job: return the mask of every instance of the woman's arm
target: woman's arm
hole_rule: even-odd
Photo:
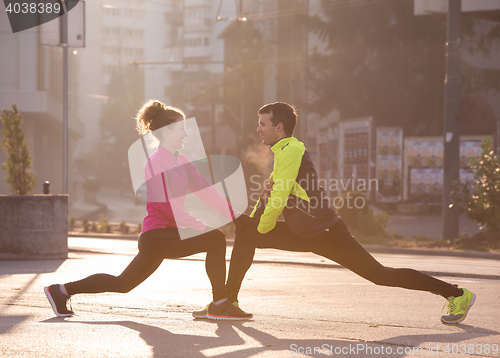
[[[188,190],[190,191],[206,203],[214,210],[229,220],[232,221],[238,214],[232,207],[226,198],[196,170],[196,166],[189,162],[185,164],[188,172]]]
[[[149,160],[145,169],[145,173],[147,192],[147,201],[150,203],[156,203],[165,216],[176,224],[177,227],[184,227],[194,229],[198,231],[202,231],[206,228],[206,224],[198,220],[193,216],[186,212],[176,199],[169,184],[168,175],[168,171],[161,171],[160,165],[156,165]]]

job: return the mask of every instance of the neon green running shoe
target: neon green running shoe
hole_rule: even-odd
[[[195,311],[192,313],[193,317],[197,319],[201,319],[208,318],[207,315],[210,304],[207,304],[205,308],[205,309],[199,311]],[[235,307],[239,308],[239,305],[237,301],[236,301],[232,303]]]
[[[456,324],[464,320],[469,310],[475,302],[476,295],[466,289],[462,287],[463,295],[459,297],[448,297],[447,302],[443,308],[444,309],[448,304],[447,311],[448,315],[441,316],[441,321],[445,323],[452,324]]]

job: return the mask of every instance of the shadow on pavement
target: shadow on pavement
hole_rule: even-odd
[[[15,327],[20,324],[21,324],[27,320],[30,316],[26,315],[6,315],[2,314],[1,317],[2,317],[0,323],[0,335],[5,334],[12,330]]]
[[[59,260],[36,260],[28,261],[24,260],[14,261],[6,261],[0,260],[0,278],[4,276],[20,274],[36,274],[51,273],[56,271],[66,260],[61,259]]]
[[[131,321],[103,321],[99,322],[77,321],[66,321],[62,318],[56,317],[41,322],[44,323],[56,323],[60,322],[96,325],[118,325],[137,331],[146,344],[152,348],[154,357],[207,357],[207,350],[218,349],[224,353],[216,354],[210,352],[209,357],[234,357],[241,358],[253,356],[257,354],[277,352],[289,354],[302,354],[313,357],[320,355],[345,355],[377,356],[389,355],[393,357],[404,357],[415,354],[413,347],[426,342],[434,342],[420,349],[425,354],[429,354],[429,347],[434,348],[440,342],[439,348],[441,352],[445,347],[444,343],[461,342],[471,339],[471,333],[474,334],[474,338],[500,334],[499,332],[468,326],[459,326],[465,331],[456,333],[429,335],[413,335],[393,337],[386,340],[370,342],[360,341],[317,339],[281,339],[251,327],[245,326],[245,322],[216,322],[208,321],[218,326],[215,332],[218,337],[212,337],[183,334],[176,334],[162,328]]]
[[[423,347],[423,353],[428,354],[437,354],[438,351],[443,352],[462,354],[467,354],[467,350],[469,347],[469,343],[463,343],[473,338],[485,337],[489,336],[500,335],[500,332],[473,326],[461,324],[457,324],[452,327],[462,330],[462,332],[458,332],[438,334],[407,335],[393,337],[383,340],[375,342],[377,343],[387,343],[393,345],[397,345],[412,348],[420,345],[426,343]],[[423,354],[412,350],[410,354]],[[465,347],[465,352],[460,353],[460,349],[463,351]],[[444,327],[449,325],[443,323]],[[474,349],[478,348],[474,344]]]
[[[8,302],[2,303],[0,306],[0,315],[1,319],[0,324],[0,335],[7,333],[12,330],[16,326],[21,324],[27,320],[31,316],[23,315],[8,315],[9,308],[16,305],[16,303],[24,294],[28,289],[38,278],[40,274],[37,274],[28,281],[24,286],[24,287],[19,289],[15,295],[8,300]]]

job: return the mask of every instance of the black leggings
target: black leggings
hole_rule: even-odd
[[[312,252],[336,262],[364,278],[378,285],[396,287],[431,292],[446,297],[462,295],[462,290],[455,286],[412,269],[385,267],[374,258],[353,238],[343,220],[340,220],[327,231],[311,239],[302,239],[292,232],[284,222],[277,222],[276,227],[266,234],[260,234],[254,228],[236,237],[232,253],[227,284],[227,291],[236,299],[244,277],[252,263],[256,248],[271,248],[299,252]]]
[[[66,291],[71,295],[82,293],[91,293],[114,292],[125,293],[130,291],[141,283],[156,270],[164,259],[172,259],[184,257],[203,252],[207,252],[205,264],[206,271],[212,285],[214,302],[226,297],[225,288],[226,265],[225,260],[226,244],[225,239],[210,232],[186,239],[181,241],[178,230],[190,230],[188,229],[167,228],[165,229],[153,229],[141,235],[138,242],[139,250],[138,254],[119,276],[115,276],[107,274],[96,274],[75,282],[65,284]]]

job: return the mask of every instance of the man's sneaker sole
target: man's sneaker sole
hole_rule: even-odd
[[[252,316],[243,318],[228,316],[224,316],[212,315],[208,313],[207,313],[206,317],[211,320],[231,320],[235,321],[248,320],[254,317]]]
[[[74,313],[63,314],[59,313],[58,313],[56,305],[49,291],[49,287],[47,286],[48,287],[44,287],[44,292],[49,302],[50,303],[54,313],[58,316],[61,317],[68,317],[74,315]]]
[[[464,315],[460,318],[454,321],[448,321],[442,318],[441,319],[442,322],[448,324],[457,324],[463,321],[466,317],[470,309],[474,303],[476,298],[476,295],[473,293],[472,292],[473,296],[466,309]]]

